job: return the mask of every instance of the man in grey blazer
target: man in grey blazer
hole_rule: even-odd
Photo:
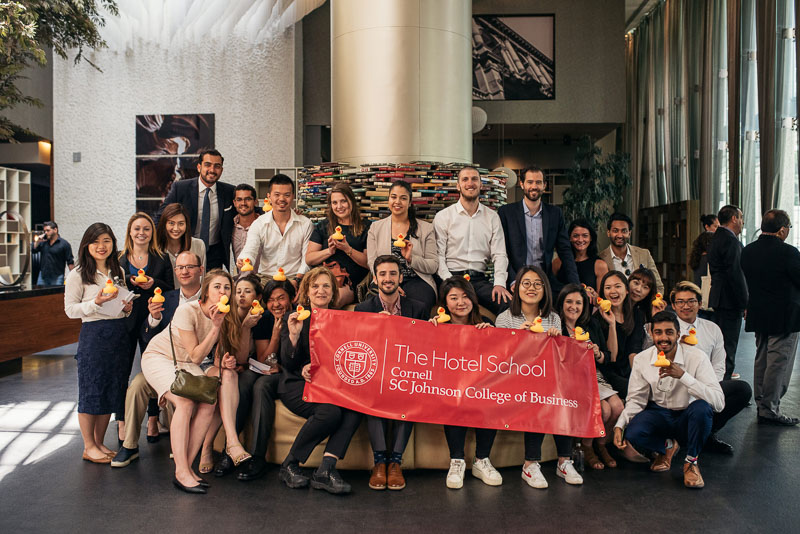
[[[611,243],[609,247],[600,252],[599,257],[607,263],[609,270],[614,270],[624,273],[627,278],[635,270],[642,267],[649,269],[653,274],[655,278],[658,292],[664,295],[664,286],[655,263],[650,253],[647,249],[633,246],[629,244],[634,222],[626,215],[621,213],[613,213],[607,224],[608,233]]]

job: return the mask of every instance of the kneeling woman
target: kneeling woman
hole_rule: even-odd
[[[483,320],[479,311],[479,303],[473,286],[462,277],[451,277],[443,282],[440,288],[439,306],[445,308],[451,319],[451,324],[460,325],[472,325],[479,329],[493,326]],[[497,486],[502,485],[502,477],[490,462],[489,456],[497,431],[493,429],[476,428],[476,450],[471,473],[488,485]],[[467,431],[466,427],[444,425],[444,431],[450,453],[451,462],[446,481],[447,488],[460,489],[463,485],[466,466],[464,448]],[[437,326],[438,320],[434,318],[429,321]]]
[[[541,325],[548,336],[561,336],[561,321],[559,315],[552,310],[552,292],[546,275],[542,269],[536,266],[525,266],[518,272],[515,281],[511,307],[497,316],[496,327],[529,330],[536,320],[541,319]],[[548,484],[541,471],[541,447],[545,435],[541,433],[524,432],[525,460],[522,471],[522,478],[532,487],[542,489],[547,488]],[[570,484],[582,484],[583,480],[572,464],[571,456],[572,450],[572,436],[554,435],[558,458],[556,474]]]
[[[295,414],[308,420],[298,433],[288,455],[281,466],[279,477],[289,488],[301,488],[309,485],[309,478],[303,474],[299,464],[306,461],[318,443],[328,438],[322,462],[311,478],[312,488],[325,490],[335,494],[349,493],[352,487],[342,479],[335,466],[338,459],[343,457],[360,422],[361,414],[329,404],[310,403],[303,400],[304,381],[311,381],[310,370],[309,327],[311,319],[299,320],[297,312],[291,312],[281,330],[280,359],[282,370],[279,386],[280,397],[285,406]],[[332,272],[324,267],[317,267],[304,275],[299,289],[298,302],[312,310],[329,308],[338,298],[338,289]]]
[[[217,306],[221,296],[230,296],[232,285],[231,277],[223,270],[212,270],[204,277],[199,300],[179,306],[169,326],[152,339],[142,357],[142,371],[147,381],[156,391],[161,405],[168,401],[174,404],[175,410],[170,429],[171,446],[175,464],[175,477],[173,484],[178,488],[190,493],[206,493],[207,484],[190,466],[198,453],[215,411],[215,405],[198,402],[170,393],[170,387],[175,379],[175,365],[173,361],[173,351],[178,367],[196,376],[204,375],[206,370],[213,366],[215,359],[221,359],[221,367],[225,369],[235,369],[237,359],[230,353],[236,353],[239,343],[239,325],[236,313],[221,313]],[[216,358],[211,354],[216,344]]]

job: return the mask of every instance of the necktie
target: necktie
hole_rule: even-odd
[[[203,210],[201,220],[200,239],[205,243],[207,251],[209,246],[210,215],[210,199],[209,197],[210,189],[206,187],[203,202]]]

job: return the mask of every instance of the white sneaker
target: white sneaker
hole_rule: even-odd
[[[461,459],[451,459],[450,466],[447,476],[446,483],[447,487],[451,489],[458,489],[462,488],[465,474],[466,464],[465,460]]]
[[[545,489],[549,486],[541,471],[541,468],[538,462],[533,462],[527,467],[523,467],[522,472],[522,478],[532,487],[539,489]]]
[[[481,480],[486,484],[492,486],[498,486],[502,484],[502,476],[492,465],[488,457],[483,459],[474,459],[472,467],[472,475]]]
[[[565,480],[568,484],[579,485],[583,483],[583,479],[574,468],[572,460],[565,460],[564,462],[557,465],[557,475]]]

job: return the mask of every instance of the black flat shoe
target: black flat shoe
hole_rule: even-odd
[[[715,434],[711,434],[704,446],[703,451],[708,452],[720,454],[732,455],[734,451],[733,446],[719,439]]]
[[[214,470],[214,475],[217,477],[222,477],[228,474],[234,470],[235,466],[233,461],[227,454],[223,454],[219,461],[217,463]]]
[[[198,485],[199,486],[203,488],[209,488],[210,486],[210,485],[206,480],[201,478],[201,479],[197,481]]]
[[[173,485],[178,489],[191,494],[206,494],[207,492],[205,488],[200,485],[189,487],[182,485],[177,479],[173,479]]]
[[[253,460],[245,466],[243,470],[238,473],[237,478],[241,481],[251,481],[262,477],[265,473],[267,469],[267,464],[263,461]]]
[[[160,436],[160,435],[153,436],[147,435],[146,438],[148,443],[154,444],[155,443],[159,442]]]

